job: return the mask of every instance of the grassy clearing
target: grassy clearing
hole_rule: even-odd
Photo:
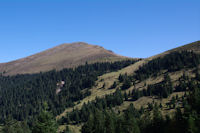
[[[82,125],[69,125],[70,132],[71,131],[74,133],[81,133],[81,131]]]
[[[159,106],[160,104],[161,103],[163,107],[162,109],[162,113],[165,117],[166,114],[172,115],[175,111],[175,109],[171,109],[169,110],[166,104],[169,103],[172,98],[172,97],[176,97],[177,94],[179,98],[183,96],[185,92],[176,92],[172,94],[167,98],[162,99],[158,99],[154,97],[142,97],[140,98],[136,101],[126,101],[120,106],[115,107],[114,110],[116,110],[122,112],[122,111],[127,109],[131,103],[135,105],[133,106],[137,109],[139,109],[143,106],[145,108],[149,107],[148,106],[148,103],[157,103]]]
[[[66,130],[66,126],[68,126],[69,130],[73,133],[81,133],[81,129],[82,125],[61,125],[60,127],[59,125],[58,133],[62,132],[62,131]]]

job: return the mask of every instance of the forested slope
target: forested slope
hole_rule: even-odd
[[[180,47],[152,57],[136,61],[132,60],[127,60],[109,63],[103,63],[87,64],[71,69],[65,69],[58,71],[54,70],[42,73],[11,76],[0,76],[0,107],[0,114],[1,118],[2,132],[13,132],[17,131],[21,133],[47,133],[45,132],[53,133],[57,132],[64,133],[74,132],[91,133],[168,133],[200,133],[200,127],[200,59],[199,50],[195,49],[199,47],[199,41],[191,44]]]
[[[101,98],[96,98],[93,102],[85,103],[80,110],[76,109],[69,113],[59,121],[62,124],[73,125],[71,124],[79,125],[84,122],[81,132],[85,133],[98,132],[102,132],[125,133],[129,132],[140,133],[138,132],[146,133],[157,132],[155,133],[167,132],[183,132],[187,133],[192,132],[198,133],[200,131],[199,126],[199,105],[200,93],[199,89],[200,85],[200,76],[199,72],[200,56],[191,51],[180,51],[171,53],[161,58],[156,58],[145,64],[132,74],[121,74],[109,89],[120,88],[114,93]],[[139,109],[134,107],[135,101],[144,97],[148,97],[153,99],[151,103],[150,100],[147,105],[141,105]],[[158,77],[163,77],[161,81],[154,84],[147,84],[141,88],[137,88],[138,85],[150,78],[156,78]],[[183,72],[177,79],[171,79],[171,75],[177,72]],[[120,106],[127,102],[130,104],[127,109],[120,110]],[[173,93],[178,94],[168,99],[168,102],[157,102],[159,98],[161,101],[166,99]],[[184,95],[179,95],[179,92],[184,92]],[[134,89],[131,89],[133,85]]]
[[[105,73],[116,71],[125,67],[131,64],[135,63],[135,61],[129,60],[120,61],[111,63],[104,63],[86,64],[78,67],[74,69],[64,69],[60,71],[53,70],[48,72],[33,74],[20,75],[12,76],[6,76],[0,75],[0,117],[1,123],[4,123],[7,119],[11,118],[20,121],[27,121],[31,125],[35,118],[37,118],[38,114],[42,111],[44,102],[48,104],[48,110],[55,116],[61,113],[65,108],[74,106],[74,102],[79,101],[91,94],[90,88],[95,85],[95,81],[97,80],[97,77]]]

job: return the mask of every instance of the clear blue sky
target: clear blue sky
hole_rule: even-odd
[[[133,57],[146,57],[151,56],[172,48],[195,41],[200,40],[200,0],[64,0],[33,0],[35,1],[27,0],[0,0],[0,62],[5,62],[24,57],[36,53],[63,43],[67,43],[81,41],[102,46],[121,55]]]

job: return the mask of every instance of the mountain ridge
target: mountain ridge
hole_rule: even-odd
[[[116,61],[125,59],[130,58],[113,53],[111,50],[107,50],[102,47],[97,45],[93,45],[83,42],[75,42],[71,43],[64,43],[54,47],[38,53],[19,59],[12,61],[4,63],[0,63],[0,73],[2,73],[5,75],[27,74],[28,74],[48,71],[53,69],[60,70],[64,68],[72,68],[80,65],[84,65],[86,61],[87,62],[90,63],[101,62]],[[145,62],[158,57],[161,57],[172,52],[186,50],[191,50],[195,52],[200,53],[200,41],[196,41],[191,43],[190,43],[164,52],[144,59]],[[134,59],[138,59],[140,58],[136,58]]]
[[[53,69],[60,70],[64,68],[72,68],[77,66],[82,65],[86,62],[90,63],[99,62],[103,62],[119,60],[127,58],[116,54],[111,51],[107,50],[100,46],[95,45],[91,45],[83,42],[75,42],[73,43],[64,43],[55,47],[46,50],[33,55],[6,63],[0,63],[0,72],[3,72],[7,74],[5,75],[25,74],[30,73],[36,73],[41,72],[48,71]]]

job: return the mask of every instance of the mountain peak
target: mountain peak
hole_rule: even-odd
[[[21,59],[6,63],[1,63],[0,66],[0,72],[4,72],[5,71],[7,75],[19,74],[32,73],[37,73],[41,71],[46,71],[50,70],[55,69],[59,70],[65,68],[70,68],[85,64],[85,62],[92,63],[97,62],[101,62],[119,60],[124,59],[124,57],[115,54],[111,51],[107,50],[100,46],[95,45],[91,45],[83,42],[75,42],[73,43],[65,43],[49,49],[47,50],[34,55],[29,56]]]

